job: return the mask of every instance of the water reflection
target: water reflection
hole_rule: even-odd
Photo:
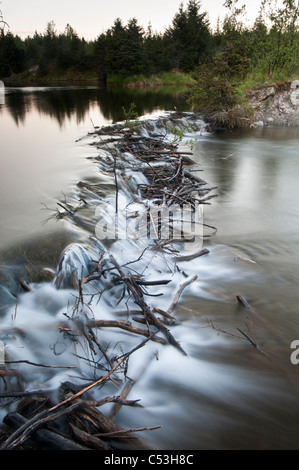
[[[288,350],[291,339],[299,333],[298,310],[298,294],[299,256],[298,252],[299,238],[299,202],[298,181],[299,165],[298,150],[299,128],[272,128],[268,127],[251,131],[209,136],[196,144],[195,159],[204,167],[206,180],[218,186],[218,197],[206,211],[207,220],[218,227],[218,232],[210,243],[218,248],[214,253],[215,267],[213,272],[218,273],[217,260],[221,266],[231,266],[238,273],[235,278],[231,275],[215,278],[214,298],[224,300],[223,293],[234,298],[237,293],[243,290],[244,295],[256,303],[258,311],[268,323],[284,334],[285,355]],[[250,283],[246,273],[251,270]],[[209,260],[212,269],[213,260]]]
[[[96,109],[107,121],[114,122],[120,121],[124,119],[124,114],[123,109],[128,110],[132,102],[136,105],[136,110],[139,115],[149,114],[157,110],[172,110],[176,108],[179,110],[186,110],[186,102],[183,94],[184,88],[180,87],[146,88],[134,89],[123,87],[112,87],[110,88],[93,86],[81,87],[72,86],[68,87],[58,87],[43,87],[7,88],[5,97],[6,103],[6,107],[17,125],[24,123],[27,115],[35,109],[40,113],[47,115],[55,119],[61,128],[66,121],[75,118],[77,124],[85,120],[90,113],[90,109]],[[0,107],[0,113],[4,109]]]
[[[289,201],[290,189],[289,184],[295,184],[295,176],[298,169],[298,151],[299,129],[282,127],[266,127],[248,131],[235,131],[228,134],[220,132],[216,134],[202,138],[196,145],[196,159],[208,172],[214,184],[218,185],[221,196],[225,197],[230,194],[234,194],[234,200],[239,199],[238,188],[244,192],[246,186],[248,191],[253,190],[253,195],[248,194],[243,198],[252,204],[252,199],[260,202],[262,206],[275,195]],[[294,206],[297,200],[296,194],[292,204]]]
[[[77,140],[93,130],[93,125],[99,126],[124,119],[123,107],[128,110],[131,103],[135,103],[137,113],[148,114],[160,110],[184,109],[184,97],[179,93],[181,89],[164,87],[163,89],[152,88],[132,90],[128,88],[102,88],[90,83],[86,86],[46,86],[5,87],[5,104],[0,106],[1,155],[0,153],[1,177],[0,198],[5,202],[0,209],[1,224],[0,229],[0,248],[19,241],[36,233],[40,233],[44,215],[41,211],[41,202],[53,206],[61,196],[61,191],[66,192],[83,177],[93,177],[94,171],[86,157],[95,153],[96,149],[87,146],[86,141],[78,143]]]

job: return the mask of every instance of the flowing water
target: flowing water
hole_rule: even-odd
[[[217,228],[217,232],[203,243],[211,254],[183,264],[182,268],[188,276],[198,275],[198,280],[188,286],[175,313],[180,323],[171,330],[188,355],[184,356],[174,348],[151,343],[130,358],[128,373],[132,379],[139,377],[128,398],[139,398],[143,408],[122,408],[118,422],[125,427],[164,426],[159,430],[143,433],[149,444],[156,449],[298,449],[299,413],[299,364],[291,360],[291,343],[299,338],[298,300],[299,193],[297,187],[299,168],[299,130],[295,128],[265,128],[227,133],[208,133],[203,126],[203,131],[186,136],[193,139],[193,157],[200,175],[212,186],[217,186],[217,196],[204,208],[204,222]],[[113,179],[104,172],[100,162],[95,157],[100,153],[92,143],[93,137],[84,138],[94,127],[124,119],[119,109],[135,102],[140,113],[152,115],[177,108],[185,109],[184,101],[173,93],[106,90],[90,87],[27,87],[6,89],[5,105],[0,105],[1,159],[1,325],[1,337],[10,358],[63,366],[74,364],[74,355],[68,339],[54,325],[70,317],[76,292],[71,286],[61,283],[59,290],[45,275],[56,271],[55,281],[67,278],[69,266],[86,267],[91,258],[96,260],[104,247],[94,239],[94,208],[83,211],[79,224],[51,218],[58,201],[75,203],[82,196],[94,199],[113,195]],[[21,371],[27,389],[55,388],[64,380],[83,382],[92,372],[89,364],[78,360],[77,369],[45,369],[26,364],[14,365],[12,369]],[[150,298],[151,303],[167,310],[183,277],[157,257],[141,267],[158,278],[171,276],[172,281],[162,297]],[[129,334],[105,330],[100,340],[126,351],[136,344]],[[100,303],[92,306],[94,315],[102,319],[113,318],[113,298],[103,296]],[[128,246],[118,242],[110,248],[120,262],[128,262]],[[31,291],[18,295],[17,277],[21,276],[31,281]],[[252,307],[246,309],[236,299],[242,295]],[[78,356],[86,352],[87,344],[81,344],[77,351]],[[116,384],[112,383],[107,393],[118,394]],[[3,402],[2,415],[14,405]]]

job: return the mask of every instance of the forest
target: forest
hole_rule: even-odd
[[[109,29],[91,41],[79,37],[71,25],[67,24],[63,33],[58,33],[54,21],[49,22],[44,33],[37,33],[24,39],[12,34],[7,23],[0,15],[0,79],[4,81],[23,81],[35,79],[50,80],[98,79],[107,84],[161,84],[157,77],[165,76],[171,81],[166,84],[179,84],[180,79],[186,86],[189,103],[193,109],[201,110],[214,123],[228,127],[235,127],[251,121],[252,110],[245,97],[245,92],[253,87],[271,83],[282,83],[299,77],[299,27],[298,23],[299,7],[297,0],[283,0],[279,6],[275,0],[262,0],[253,25],[248,24],[245,5],[239,5],[239,0],[225,0],[226,15],[222,22],[218,21],[215,31],[211,28],[208,13],[201,10],[201,3],[196,0],[189,0],[186,6],[182,2],[171,24],[163,33],[153,32],[150,24],[145,31],[136,18],[130,19],[126,25],[118,17]]]
[[[223,22],[218,21],[217,28],[213,31],[210,26],[208,13],[201,10],[201,2],[194,0],[189,0],[186,6],[182,3],[171,24],[163,33],[153,32],[150,24],[145,30],[134,17],[125,24],[119,17],[106,32],[99,35],[95,40],[89,41],[78,35],[71,25],[67,24],[63,33],[58,33],[54,21],[48,23],[44,32],[23,39],[12,33],[2,17],[0,35],[0,76],[2,80],[28,71],[34,67],[38,78],[63,76],[69,74],[81,76],[96,76],[104,71],[111,78],[116,75],[119,79],[139,75],[147,76],[169,72],[193,73],[199,66],[218,72],[222,77],[227,76],[258,81],[289,78],[298,74],[299,63],[298,58],[299,33],[298,28],[298,6],[296,0],[284,0],[281,8],[277,7],[276,2],[269,0],[262,1],[254,25],[248,25],[245,20],[246,16],[246,6],[239,6],[238,0],[226,0],[224,5],[228,11]]]

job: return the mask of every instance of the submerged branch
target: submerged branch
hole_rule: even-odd
[[[197,280],[198,276],[199,275],[195,275],[189,279],[187,279],[184,283],[180,285],[179,289],[172,303],[168,309],[166,313],[171,314],[178,304],[180,297],[184,289],[190,284],[196,280]]]

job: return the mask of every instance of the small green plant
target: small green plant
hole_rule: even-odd
[[[171,141],[175,144],[177,144],[181,143],[184,137],[186,132],[195,132],[193,128],[189,125],[187,128],[183,126],[177,127],[171,124],[170,123],[167,127],[168,131],[174,135],[173,141]],[[190,146],[191,149],[193,149],[195,142],[197,138],[193,139],[187,139],[185,142],[186,145]]]
[[[126,126],[133,121],[133,122],[137,120],[139,116],[138,112],[136,110],[136,104],[132,102],[130,105],[128,110],[125,109],[125,107],[122,107],[123,112],[125,120],[125,124],[124,125]]]

